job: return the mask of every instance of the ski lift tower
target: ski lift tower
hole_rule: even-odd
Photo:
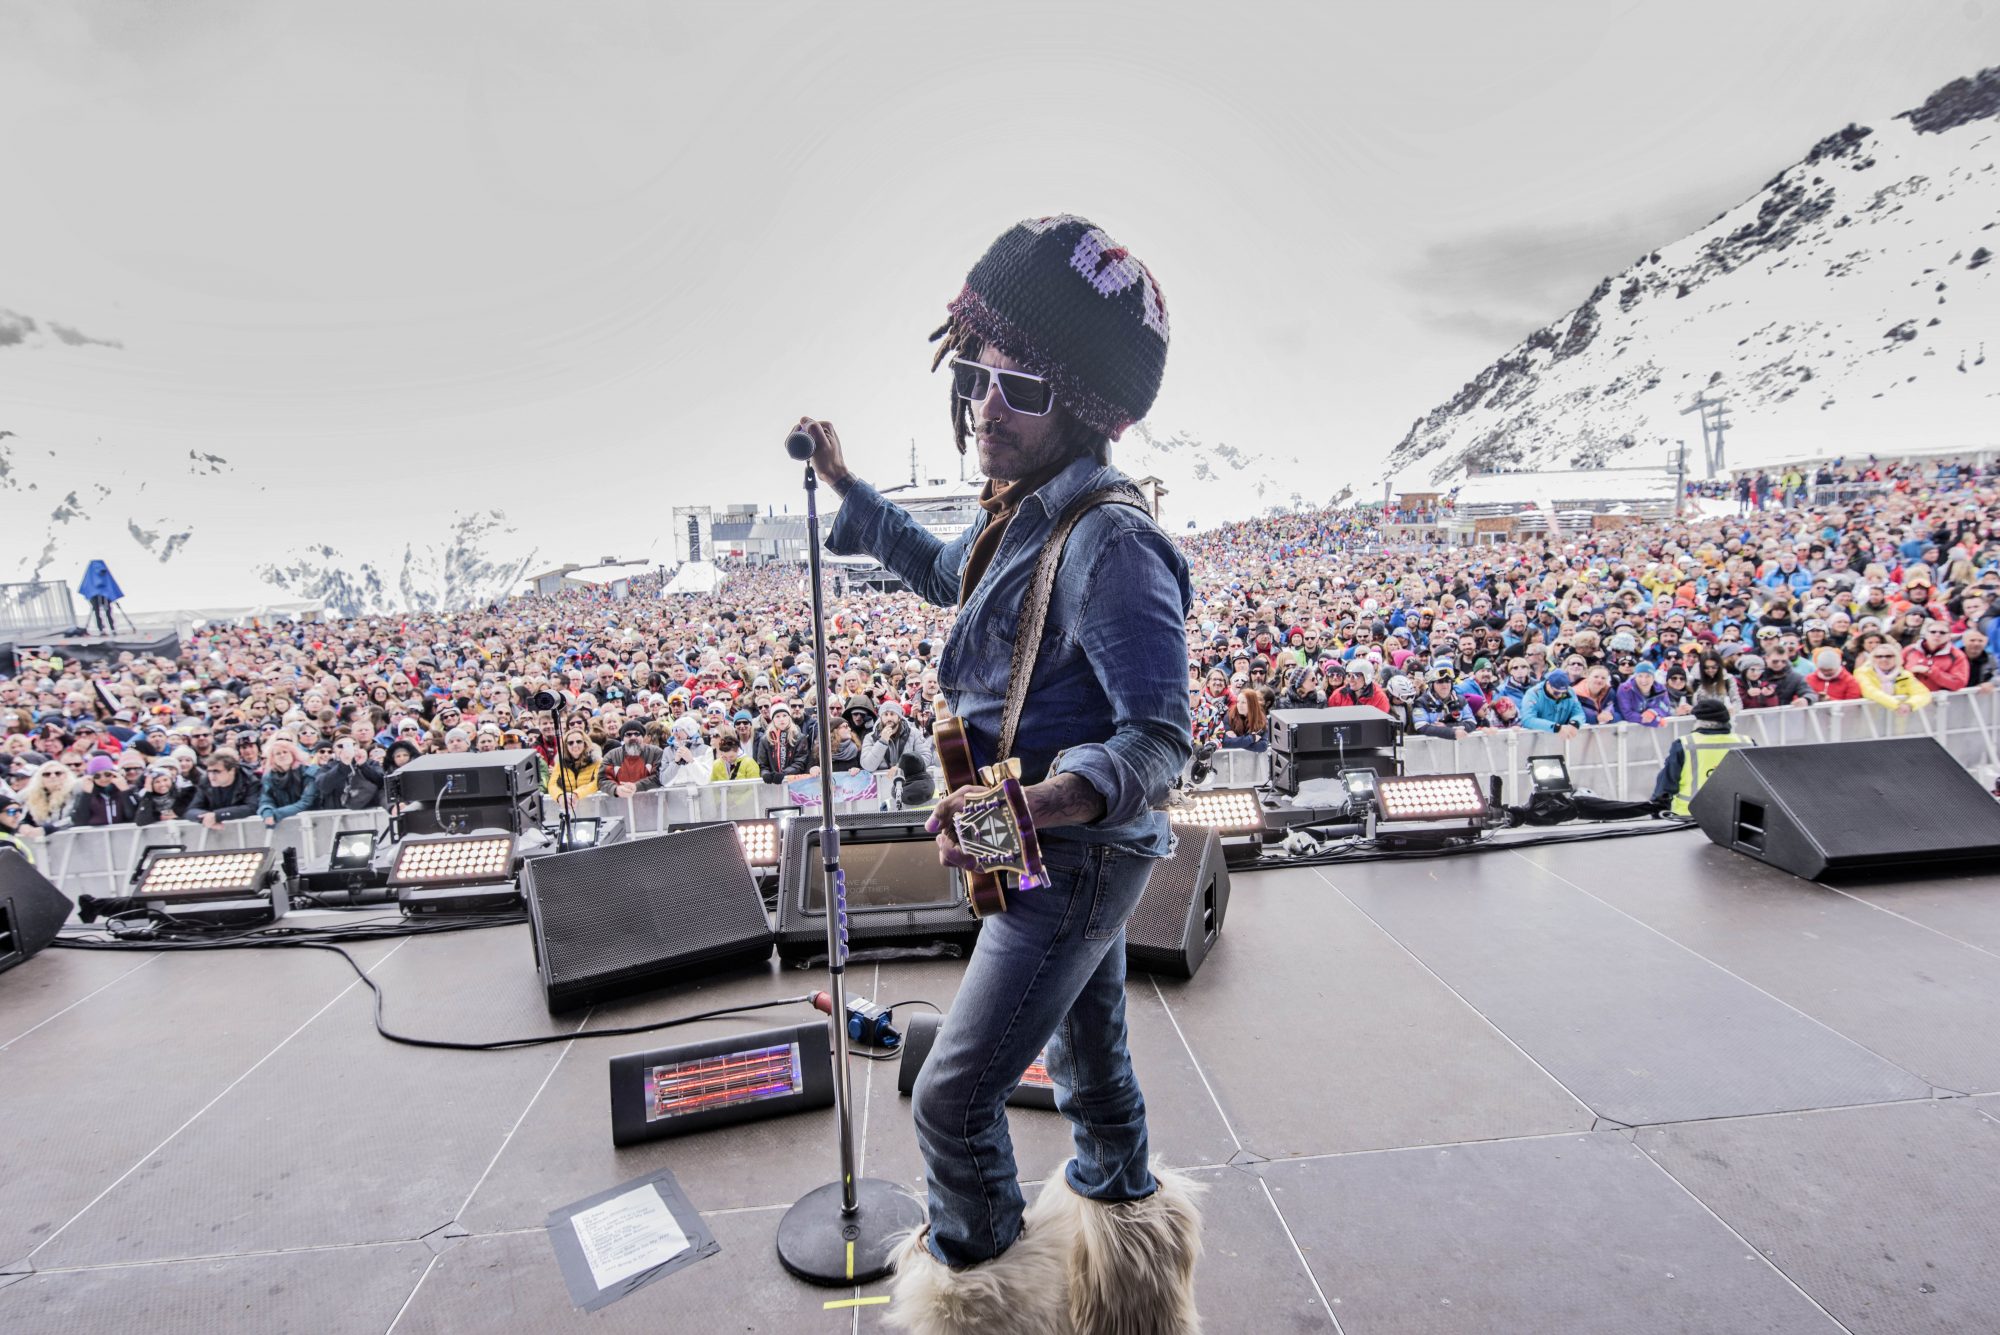
[[[1726,468],[1725,443],[1725,430],[1734,424],[1727,418],[1727,395],[1711,396],[1699,392],[1693,403],[1680,411],[1680,415],[1700,413],[1706,480],[1712,480]]]

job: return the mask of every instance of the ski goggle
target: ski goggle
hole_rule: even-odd
[[[1011,411],[1030,416],[1048,415],[1054,405],[1053,387],[1045,378],[1024,372],[1001,370],[976,362],[955,357],[950,364],[954,380],[954,392],[961,398],[974,403],[984,401],[997,377],[1003,401]]]

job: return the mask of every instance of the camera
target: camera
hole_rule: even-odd
[[[537,712],[553,712],[574,707],[575,697],[566,690],[551,690],[545,689],[533,693],[529,700],[529,708]]]

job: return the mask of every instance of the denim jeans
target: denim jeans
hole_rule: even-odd
[[[914,1090],[914,1117],[927,1171],[930,1251],[949,1266],[962,1267],[990,1259],[1010,1246],[1020,1231],[1023,1206],[1004,1103],[1022,1073],[1045,1048],[1058,1108],[1071,1123],[1076,1151],[1068,1172],[1069,1186],[1084,1197],[1106,1201],[1137,1200],[1158,1186],[1149,1171],[1145,1109],[1126,1041],[1124,924],[1136,907],[1156,860],[1110,845],[1048,840],[1042,848],[1050,885],[1009,895],[1009,910],[985,921],[960,989]]]

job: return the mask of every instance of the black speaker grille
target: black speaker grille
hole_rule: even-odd
[[[734,826],[724,824],[630,841],[532,860],[524,870],[523,886],[531,898],[543,975],[552,1003],[576,1004],[731,963],[769,958],[771,930]]]
[[[1749,749],[1741,756],[1829,861],[1880,861],[1916,854],[2000,845],[2000,806],[1951,756],[1929,738],[1904,738]]]
[[[53,940],[73,908],[73,903],[19,854],[7,849],[0,852],[0,937],[0,969],[9,968],[41,950]]]
[[[1207,828],[1181,827],[1174,854],[1153,864],[1146,889],[1125,930],[1128,965],[1184,977],[1192,977],[1211,947],[1205,913],[1211,886],[1213,895],[1214,931],[1218,938],[1227,909],[1228,883],[1219,837]]]

